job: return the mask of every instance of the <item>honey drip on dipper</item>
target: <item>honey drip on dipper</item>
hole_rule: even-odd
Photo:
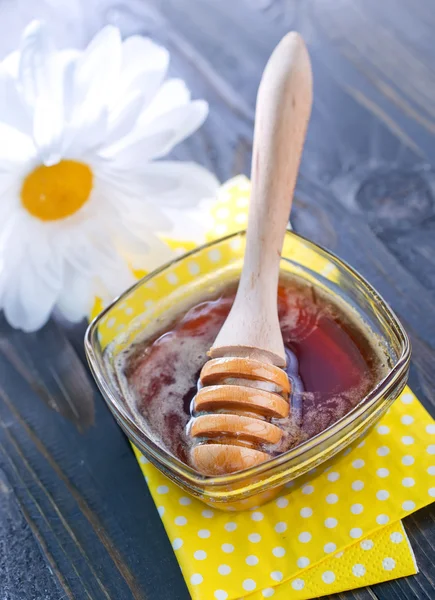
[[[289,414],[290,382],[283,368],[287,363],[278,319],[277,294],[282,245],[288,221],[312,100],[312,79],[310,61],[304,42],[297,33],[291,32],[282,39],[267,63],[258,91],[252,167],[252,189],[244,264],[234,304],[209,353],[211,359],[203,366],[200,377],[201,386],[193,402],[194,415],[189,425],[189,433],[194,442],[190,455],[191,464],[201,473],[212,476],[233,473],[259,464],[270,459],[266,446],[278,443],[283,434],[278,421]]]

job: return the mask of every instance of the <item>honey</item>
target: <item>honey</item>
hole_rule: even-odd
[[[326,429],[354,408],[384,376],[387,368],[383,354],[376,345],[374,336],[361,319],[343,307],[329,294],[296,277],[289,277],[280,281],[278,296],[278,305],[281,329],[286,350],[287,362],[286,370],[291,384],[289,416],[278,419],[270,417],[269,421],[283,429],[284,433],[279,442],[260,449],[273,456],[285,452]],[[236,286],[232,284],[209,298],[192,300],[192,306],[173,316],[172,321],[150,338],[140,340],[131,345],[121,356],[117,363],[118,377],[124,393],[142,426],[157,443],[183,462],[187,462],[192,442],[188,429],[191,425],[193,400],[198,389],[199,374],[208,357],[207,353],[224,321],[234,300]]]

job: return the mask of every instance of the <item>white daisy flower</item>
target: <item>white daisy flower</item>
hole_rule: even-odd
[[[203,199],[214,197],[217,187],[216,178],[197,164],[158,160],[200,126],[207,115],[207,104],[202,100],[191,101],[189,91],[180,79],[164,80],[169,60],[168,52],[148,39],[134,35],[122,43],[118,29],[108,26],[99,32],[84,51],[56,50],[43,24],[34,21],[24,32],[20,49],[0,63],[0,307],[11,325],[26,331],[36,330],[44,324],[55,306],[72,322],[87,315],[97,294],[106,301],[121,292],[133,279],[129,266],[150,270],[170,258],[173,254],[159,236],[172,234],[175,225],[187,233],[184,239],[197,239],[202,230],[191,218]]]

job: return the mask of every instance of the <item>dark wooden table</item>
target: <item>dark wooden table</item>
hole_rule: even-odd
[[[185,78],[195,95],[210,102],[210,117],[202,130],[175,151],[175,157],[203,162],[223,180],[238,172],[249,172],[256,88],[266,59],[281,36],[290,29],[299,29],[308,41],[314,69],[315,103],[294,204],[293,224],[297,230],[338,253],[363,273],[390,303],[406,326],[414,347],[410,384],[427,408],[435,413],[435,210],[434,195],[435,173],[435,7],[432,0],[146,0],[114,1],[88,0],[72,15],[85,21],[76,25],[85,40],[107,20],[119,24],[125,36],[135,33],[149,35],[171,49],[171,74]],[[30,336],[0,325],[0,600],[123,599],[182,600],[189,596],[169,543],[129,444],[111,417],[87,370],[82,344],[85,324],[71,328],[53,320],[41,331]],[[435,599],[434,532],[434,507],[429,507],[406,519],[406,527],[417,555],[420,575],[345,594],[340,599]]]

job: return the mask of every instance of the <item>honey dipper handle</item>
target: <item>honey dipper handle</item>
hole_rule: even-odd
[[[261,358],[280,366],[285,366],[284,348],[277,315],[277,291],[280,259],[284,237],[290,213],[293,195],[312,102],[312,78],[310,60],[304,41],[298,33],[290,32],[281,41],[272,54],[265,68],[258,92],[252,165],[252,188],[244,265],[236,298],[233,307],[210,352],[211,357],[225,356],[229,354],[241,356],[261,354]]]

